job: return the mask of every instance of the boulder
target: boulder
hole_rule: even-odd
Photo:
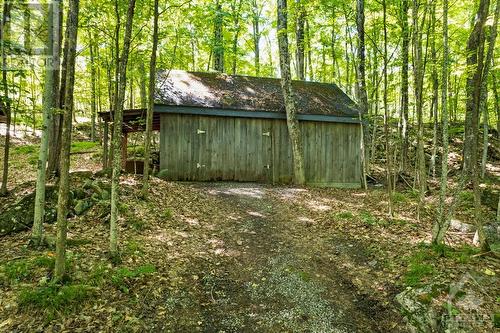
[[[4,208],[0,215],[0,237],[11,233],[28,229],[33,225],[34,213],[35,191],[25,196],[13,204]],[[45,223],[54,223],[56,220],[57,190],[56,186],[46,186],[46,200],[44,220]]]
[[[490,245],[492,244],[496,244],[500,243],[500,223],[496,222],[492,222],[488,224],[485,224],[483,227],[485,234],[487,240]],[[477,230],[476,232],[473,239],[473,244],[475,245],[479,245],[479,236]]]
[[[396,296],[396,301],[401,307],[402,312],[408,322],[408,325],[411,332],[437,332],[439,324],[439,316],[425,300],[428,300],[432,290],[429,286],[416,289],[412,288],[408,288],[404,291]]]
[[[471,233],[476,231],[476,227],[474,225],[462,222],[461,221],[456,219],[452,219],[450,223],[450,229],[461,232],[466,233]]]

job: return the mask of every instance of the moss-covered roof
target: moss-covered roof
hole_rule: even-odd
[[[170,106],[182,106],[253,111],[285,112],[284,101],[280,79],[233,75],[211,72],[207,73],[199,72],[188,72],[179,70],[163,71],[157,72],[157,81],[155,103]],[[335,84],[300,81],[293,81],[292,84],[299,114],[314,114],[353,117],[358,115],[358,105],[351,99]]]

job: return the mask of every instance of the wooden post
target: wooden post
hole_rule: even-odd
[[[127,153],[128,137],[128,133],[126,132],[122,134],[122,148],[121,152],[122,156],[121,155],[122,164],[122,168],[125,169],[126,165],[127,157]]]
[[[109,123],[106,121],[104,121],[103,136],[103,150],[102,165],[103,169],[106,169],[108,166],[108,162],[109,140],[108,136],[109,134]]]

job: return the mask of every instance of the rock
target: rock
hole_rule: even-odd
[[[87,210],[93,206],[93,200],[89,199],[86,199],[82,200],[78,200],[74,208],[75,215],[80,215],[84,214]]]
[[[419,289],[408,288],[398,295],[397,294],[395,299],[400,306],[405,317],[408,321],[408,324],[412,332],[436,332],[438,327],[438,322],[439,315],[435,313],[431,306],[424,301],[424,300],[428,299],[432,291],[431,287],[427,286]]]
[[[483,226],[486,238],[489,244],[495,244],[500,243],[500,223],[496,222],[492,222]],[[476,232],[473,239],[473,244],[477,246],[478,244],[479,246],[479,235],[477,231]]]
[[[34,211],[35,191],[25,196],[11,206],[3,207],[2,211],[0,214],[0,236],[28,229],[32,226],[34,218]],[[55,186],[46,186],[46,200],[44,220],[45,223],[54,223],[56,219],[57,189]]]
[[[487,206],[495,212],[498,206],[499,196],[499,191],[488,188],[486,188],[482,190],[481,195],[481,203],[486,206]]]
[[[462,222],[461,221],[456,219],[452,219],[450,223],[450,229],[461,232],[465,233],[474,232],[476,231],[476,227],[474,225]]]

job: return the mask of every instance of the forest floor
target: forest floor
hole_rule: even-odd
[[[469,322],[475,332],[490,332],[494,329],[492,316],[500,311],[499,287],[500,264],[494,257],[478,255],[478,249],[471,246],[472,234],[452,230],[447,239],[448,245],[440,255],[427,245],[436,208],[435,197],[429,196],[421,222],[416,221],[416,196],[409,190],[395,193],[395,218],[387,217],[387,194],[382,189],[358,190],[321,189],[236,183],[187,183],[167,182],[154,178],[147,201],[141,195],[141,177],[126,175],[120,180],[122,189],[119,228],[121,262],[113,264],[107,258],[109,218],[98,204],[85,213],[69,220],[68,280],[63,287],[50,283],[54,257],[53,249],[38,250],[27,247],[29,232],[25,231],[0,238],[0,332],[95,332],[100,331],[139,332],[407,332],[406,326],[395,296],[404,290],[432,285],[432,292],[424,295],[426,303]],[[24,143],[13,148],[13,176],[16,186],[0,207],[33,189],[35,170],[30,146]],[[88,143],[74,143],[74,170],[99,170],[99,149]],[[457,215],[463,222],[471,218],[471,205],[463,204]],[[55,235],[55,226],[46,224],[46,233]],[[91,176],[103,183],[110,183],[106,177]],[[485,214],[491,217],[495,212],[485,207]],[[451,307],[445,308],[453,292]],[[456,284],[462,289],[457,294]]]

